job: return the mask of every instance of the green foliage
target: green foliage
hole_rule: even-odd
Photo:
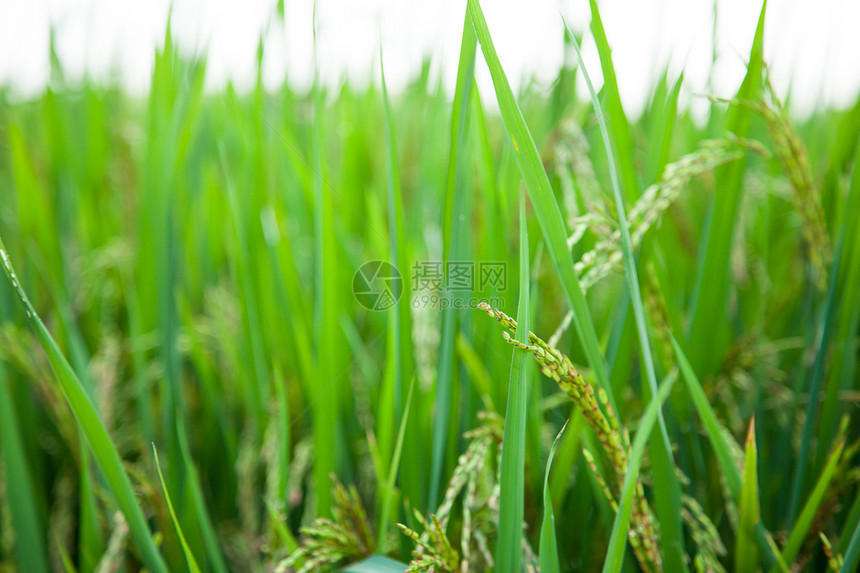
[[[526,351],[516,347],[513,352],[500,464],[499,539],[497,549],[496,565],[502,570],[516,572],[521,569],[522,558],[521,551],[522,526],[524,509],[524,472],[525,468],[527,392],[528,385]],[[516,336],[528,338],[530,306],[529,301],[530,277],[529,266],[529,252],[525,203],[525,195],[520,196],[520,247],[519,270],[519,297],[517,316]]]
[[[331,494],[332,502],[332,519],[318,517],[312,524],[301,529],[303,539],[300,547],[278,565],[277,571],[286,571],[292,568],[301,573],[309,573],[340,564],[359,561],[372,553],[376,547],[376,541],[365,510],[357,491],[353,485],[346,489],[333,475],[334,485]]]
[[[567,426],[567,421],[552,443],[547,460],[543,489],[543,516],[541,527],[539,551],[541,570],[546,573],[560,573],[558,546],[555,527],[555,519],[549,487],[549,477],[553,459],[559,442]]]
[[[736,537],[735,558],[735,565],[734,570],[738,572],[756,571],[758,559],[755,543],[755,528],[760,520],[759,493],[757,459],[757,447],[755,437],[755,422],[753,418],[750,422],[749,430],[746,441],[742,488],[739,506],[738,529]]]
[[[186,559],[188,567],[191,573],[200,573],[200,569],[183,533],[167,489],[158,457],[157,450],[153,446],[153,456],[156,466],[160,483],[165,496],[165,500],[172,520],[174,525]]]
[[[6,277],[0,280],[0,571],[92,570],[207,571],[343,568],[348,571],[441,570],[649,571],[855,570],[860,559],[860,426],[856,417],[860,319],[860,100],[848,110],[820,109],[800,120],[770,83],[763,57],[766,12],[763,6],[742,86],[728,102],[710,98],[706,118],[693,117],[680,96],[685,79],[662,75],[640,117],[622,106],[611,49],[614,32],[591,1],[591,27],[604,79],[586,102],[577,99],[579,31],[555,30],[571,50],[551,89],[529,82],[515,95],[495,47],[512,40],[492,34],[478,0],[469,0],[464,16],[457,81],[452,95],[432,81],[429,64],[398,94],[384,84],[263,88],[263,44],[253,89],[205,92],[206,58],[188,59],[174,45],[169,25],[144,99],[107,84],[69,80],[54,53],[50,89],[22,102],[0,88],[0,250]],[[368,309],[352,294],[355,271],[369,261],[389,261],[401,272],[403,295],[382,313]],[[475,263],[472,290],[437,290],[420,272],[421,264]],[[506,284],[481,280],[481,263],[504,264]],[[474,72],[486,64],[494,93],[478,91]],[[282,4],[269,26],[284,25]]]

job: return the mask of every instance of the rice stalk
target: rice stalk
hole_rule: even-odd
[[[697,150],[682,157],[666,166],[660,181],[648,187],[632,207],[628,216],[632,249],[638,249],[648,231],[659,225],[670,206],[680,198],[686,185],[692,180],[710,173],[719,166],[729,163],[743,157],[748,147],[760,152],[760,146],[754,142],[732,139],[704,140]],[[607,234],[593,248],[586,252],[574,266],[584,290],[589,289],[613,273],[621,272],[623,256],[620,245],[620,232],[616,230],[608,232],[602,230],[599,234]],[[575,228],[569,240],[574,243],[578,241],[587,227],[601,229],[595,223],[605,224],[606,220],[597,214],[587,218],[578,219],[580,226]],[[549,340],[550,345],[556,345],[572,321],[573,313],[569,311]]]
[[[429,542],[424,541],[418,533],[402,524],[398,524],[398,528],[410,539],[418,545],[422,551],[416,550],[413,554],[414,558],[404,573],[421,573],[428,572],[453,573],[458,570],[460,563],[458,553],[452,546],[436,514],[430,514],[430,525],[417,509],[414,514],[417,521],[421,524],[429,538]]]
[[[486,567],[495,567],[495,561],[487,546],[487,538],[497,537],[499,504],[499,475],[492,469],[490,461],[493,453],[498,453],[502,443],[503,421],[498,414],[490,412],[479,412],[481,425],[463,435],[470,442],[465,452],[459,456],[457,465],[447,486],[442,501],[432,516],[436,517],[444,534],[455,517],[451,513],[457,500],[462,498],[462,517],[458,571],[481,570]],[[425,567],[429,564],[442,562],[448,551],[445,545],[454,545],[447,539],[441,546],[434,537],[432,529],[425,529],[416,542],[409,532],[416,533],[404,524],[397,524],[401,531],[417,543],[410,566]],[[429,550],[430,557],[424,557]]]
[[[767,99],[751,100],[738,99],[724,100],[712,97],[716,101],[727,101],[732,104],[745,106],[757,113],[764,119],[773,144],[774,154],[788,177],[792,189],[791,199],[800,218],[801,232],[814,276],[815,283],[820,291],[824,291],[827,284],[828,268],[834,255],[826,225],[822,203],[822,194],[813,181],[807,148],[770,81],[769,72],[765,66],[764,77]]]
[[[121,569],[125,563],[125,551],[127,543],[129,531],[128,526],[120,512],[116,512],[113,516],[113,530],[109,539],[106,551],[100,560],[95,570],[95,573],[115,573]]]
[[[276,568],[276,572],[283,573],[294,567],[297,573],[309,573],[345,562],[354,562],[371,555],[376,550],[376,541],[363,504],[354,486],[344,487],[333,473],[331,479],[334,485],[331,492],[332,502],[332,518],[318,518],[310,525],[301,528],[302,538],[299,548],[292,552],[290,556],[280,562]]]
[[[579,225],[582,218],[599,213],[606,213],[607,207],[590,156],[591,151],[589,142],[585,134],[579,126],[577,118],[568,118],[557,127],[547,145],[551,151],[551,158],[554,170],[560,180],[568,227],[573,230],[572,237],[577,235],[576,230],[579,226],[583,232],[589,225]],[[609,221],[607,217],[603,222]]]
[[[694,563],[698,571],[702,573],[725,573],[725,569],[719,559],[726,554],[726,549],[721,540],[718,531],[699,503],[694,497],[687,495],[682,495],[682,518],[688,529],[693,542],[696,548]]]
[[[828,569],[832,572],[838,572],[842,565],[843,560],[841,555],[835,551],[828,537],[823,532],[819,532],[819,537],[822,543],[822,549],[827,557]]]
[[[501,333],[506,342],[530,353],[539,364],[544,375],[554,380],[583,414],[589,425],[596,434],[605,454],[610,461],[616,477],[612,494],[619,495],[627,472],[629,442],[603,389],[595,390],[593,386],[585,381],[568,358],[555,347],[548,344],[529,331],[527,344],[510,337],[516,332],[517,322],[501,311],[482,302],[478,307],[499,322],[506,329]],[[648,572],[660,568],[659,543],[653,516],[640,480],[636,487],[629,539],[640,565]]]
[[[247,571],[272,570],[299,547],[300,528],[323,516],[332,470],[368,504],[376,554],[353,553],[330,566],[345,572],[401,571],[434,554],[446,569],[473,572],[506,568],[498,559],[502,511],[515,505],[500,486],[500,450],[510,352],[498,352],[496,325],[457,308],[416,308],[401,298],[399,346],[382,341],[394,315],[366,312],[351,298],[349,278],[363,262],[388,259],[399,267],[409,294],[412,261],[497,261],[516,271],[517,192],[525,183],[532,235],[531,316],[553,328],[571,305],[578,335],[560,347],[594,390],[591,400],[627,455],[624,482],[569,394],[539,376],[529,387],[522,517],[504,543],[523,571],[536,571],[535,542],[544,573],[553,571],[551,532],[558,530],[558,570],[642,570],[627,548],[631,514],[644,487],[666,572],[732,570],[736,533],[746,517],[738,500],[744,456],[737,442],[752,414],[758,425],[760,522],[745,535],[763,557],[761,570],[856,570],[860,554],[858,426],[836,427],[857,401],[860,243],[860,98],[844,109],[824,105],[803,118],[775,96],[762,68],[763,16],[749,57],[749,72],[732,105],[712,104],[704,126],[679,97],[685,78],[658,78],[640,118],[627,118],[618,98],[610,30],[595,18],[591,33],[606,73],[602,97],[581,101],[573,33],[565,29],[565,63],[548,92],[539,80],[513,92],[502,70],[513,41],[528,42],[525,29],[498,31],[496,53],[477,0],[466,9],[455,97],[436,81],[433,61],[407,87],[384,94],[378,73],[369,86],[346,80],[335,89],[263,85],[261,41],[256,88],[203,89],[205,55],[190,63],[166,37],[148,94],[130,94],[112,81],[66,83],[52,48],[51,86],[41,95],[22,95],[0,80],[0,226],[20,282],[96,407],[86,419],[91,434],[101,422],[120,459],[98,475],[71,409],[7,281],[0,283],[0,564],[2,572],[91,571],[99,566],[183,572],[189,568],[147,444],[162,444],[170,495],[202,569]],[[673,334],[695,369],[675,392],[658,435],[652,414],[664,402],[652,398],[650,355],[658,379],[674,380]],[[410,351],[417,377],[400,464],[390,463],[400,413],[394,391],[410,380]],[[513,315],[517,288],[475,285],[474,297],[500,298],[491,305]],[[485,106],[473,77],[486,60],[499,106]],[[568,415],[574,426],[559,443],[546,486],[551,436]],[[134,502],[144,511],[125,513],[129,530],[124,542],[112,514]],[[625,199],[618,209],[609,184],[615,161]],[[595,119],[605,109],[611,153],[602,147]],[[427,549],[388,525],[399,518]],[[705,165],[710,144],[726,157]],[[617,243],[629,232],[630,240],[619,258]],[[644,296],[619,277],[622,267]],[[128,473],[132,496],[119,481]],[[508,336],[534,347],[528,336]]]

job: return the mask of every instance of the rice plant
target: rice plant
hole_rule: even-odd
[[[624,111],[611,56],[612,29],[605,29],[595,0],[589,30],[557,29],[570,53],[550,89],[531,81],[515,94],[479,0],[465,2],[457,81],[451,95],[431,78],[429,62],[405,89],[389,93],[382,64],[370,86],[263,87],[265,48],[261,42],[254,88],[205,91],[206,61],[179,52],[168,22],[144,98],[109,83],[67,79],[57,56],[44,93],[23,99],[0,86],[0,505],[0,571],[355,571],[603,571],[607,572],[856,571],[860,560],[860,369],[860,97],[849,109],[821,108],[802,118],[771,82],[763,49],[769,22],[763,5],[742,83],[733,98],[704,97],[708,117],[697,119],[678,97],[685,78],[662,75],[640,117]],[[597,44],[604,85],[594,86],[578,55],[583,33]],[[479,90],[474,74],[487,67],[493,92]],[[586,82],[588,100],[575,97],[578,82]],[[269,26],[284,25],[277,10]]]

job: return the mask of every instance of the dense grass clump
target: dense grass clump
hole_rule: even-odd
[[[0,252],[6,279],[0,281],[0,571],[405,571],[725,571],[856,570],[860,553],[860,419],[857,415],[860,312],[860,100],[849,110],[821,109],[801,122],[771,84],[761,50],[766,29],[763,9],[742,85],[730,100],[713,98],[704,124],[677,103],[683,78],[661,77],[641,118],[627,117],[620,101],[608,41],[594,1],[592,27],[606,81],[598,93],[580,66],[577,39],[566,30],[567,62],[548,91],[533,85],[514,96],[477,0],[468,0],[454,100],[429,81],[428,66],[401,94],[388,94],[384,80],[363,89],[267,90],[204,92],[205,60],[184,58],[166,33],[145,102],[90,80],[67,85],[56,57],[50,86],[41,97],[20,102],[0,88]],[[490,69],[498,107],[488,112],[474,81],[475,67]],[[589,102],[574,96],[579,81],[588,82]]]

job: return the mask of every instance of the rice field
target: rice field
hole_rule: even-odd
[[[565,31],[566,61],[549,89],[533,83],[513,93],[478,0],[468,0],[453,98],[423,69],[404,90],[389,94],[382,69],[371,86],[264,90],[261,71],[253,90],[205,92],[206,60],[181,54],[167,25],[146,98],[132,97],[113,84],[68,80],[55,56],[49,86],[40,96],[21,100],[0,86],[0,424],[0,572],[313,572],[491,571],[718,572],[856,571],[860,560],[860,232],[860,96],[850,109],[819,109],[803,120],[793,115],[789,96],[773,89],[763,54],[765,7],[747,55],[747,74],[733,99],[710,98],[704,122],[678,101],[684,78],[662,75],[640,117],[628,116],[621,102],[607,36],[593,0],[590,29]],[[585,34],[596,41],[604,84],[593,86],[577,47]],[[488,67],[495,92],[479,94],[474,72]],[[576,84],[585,83],[590,99],[577,99]]]

